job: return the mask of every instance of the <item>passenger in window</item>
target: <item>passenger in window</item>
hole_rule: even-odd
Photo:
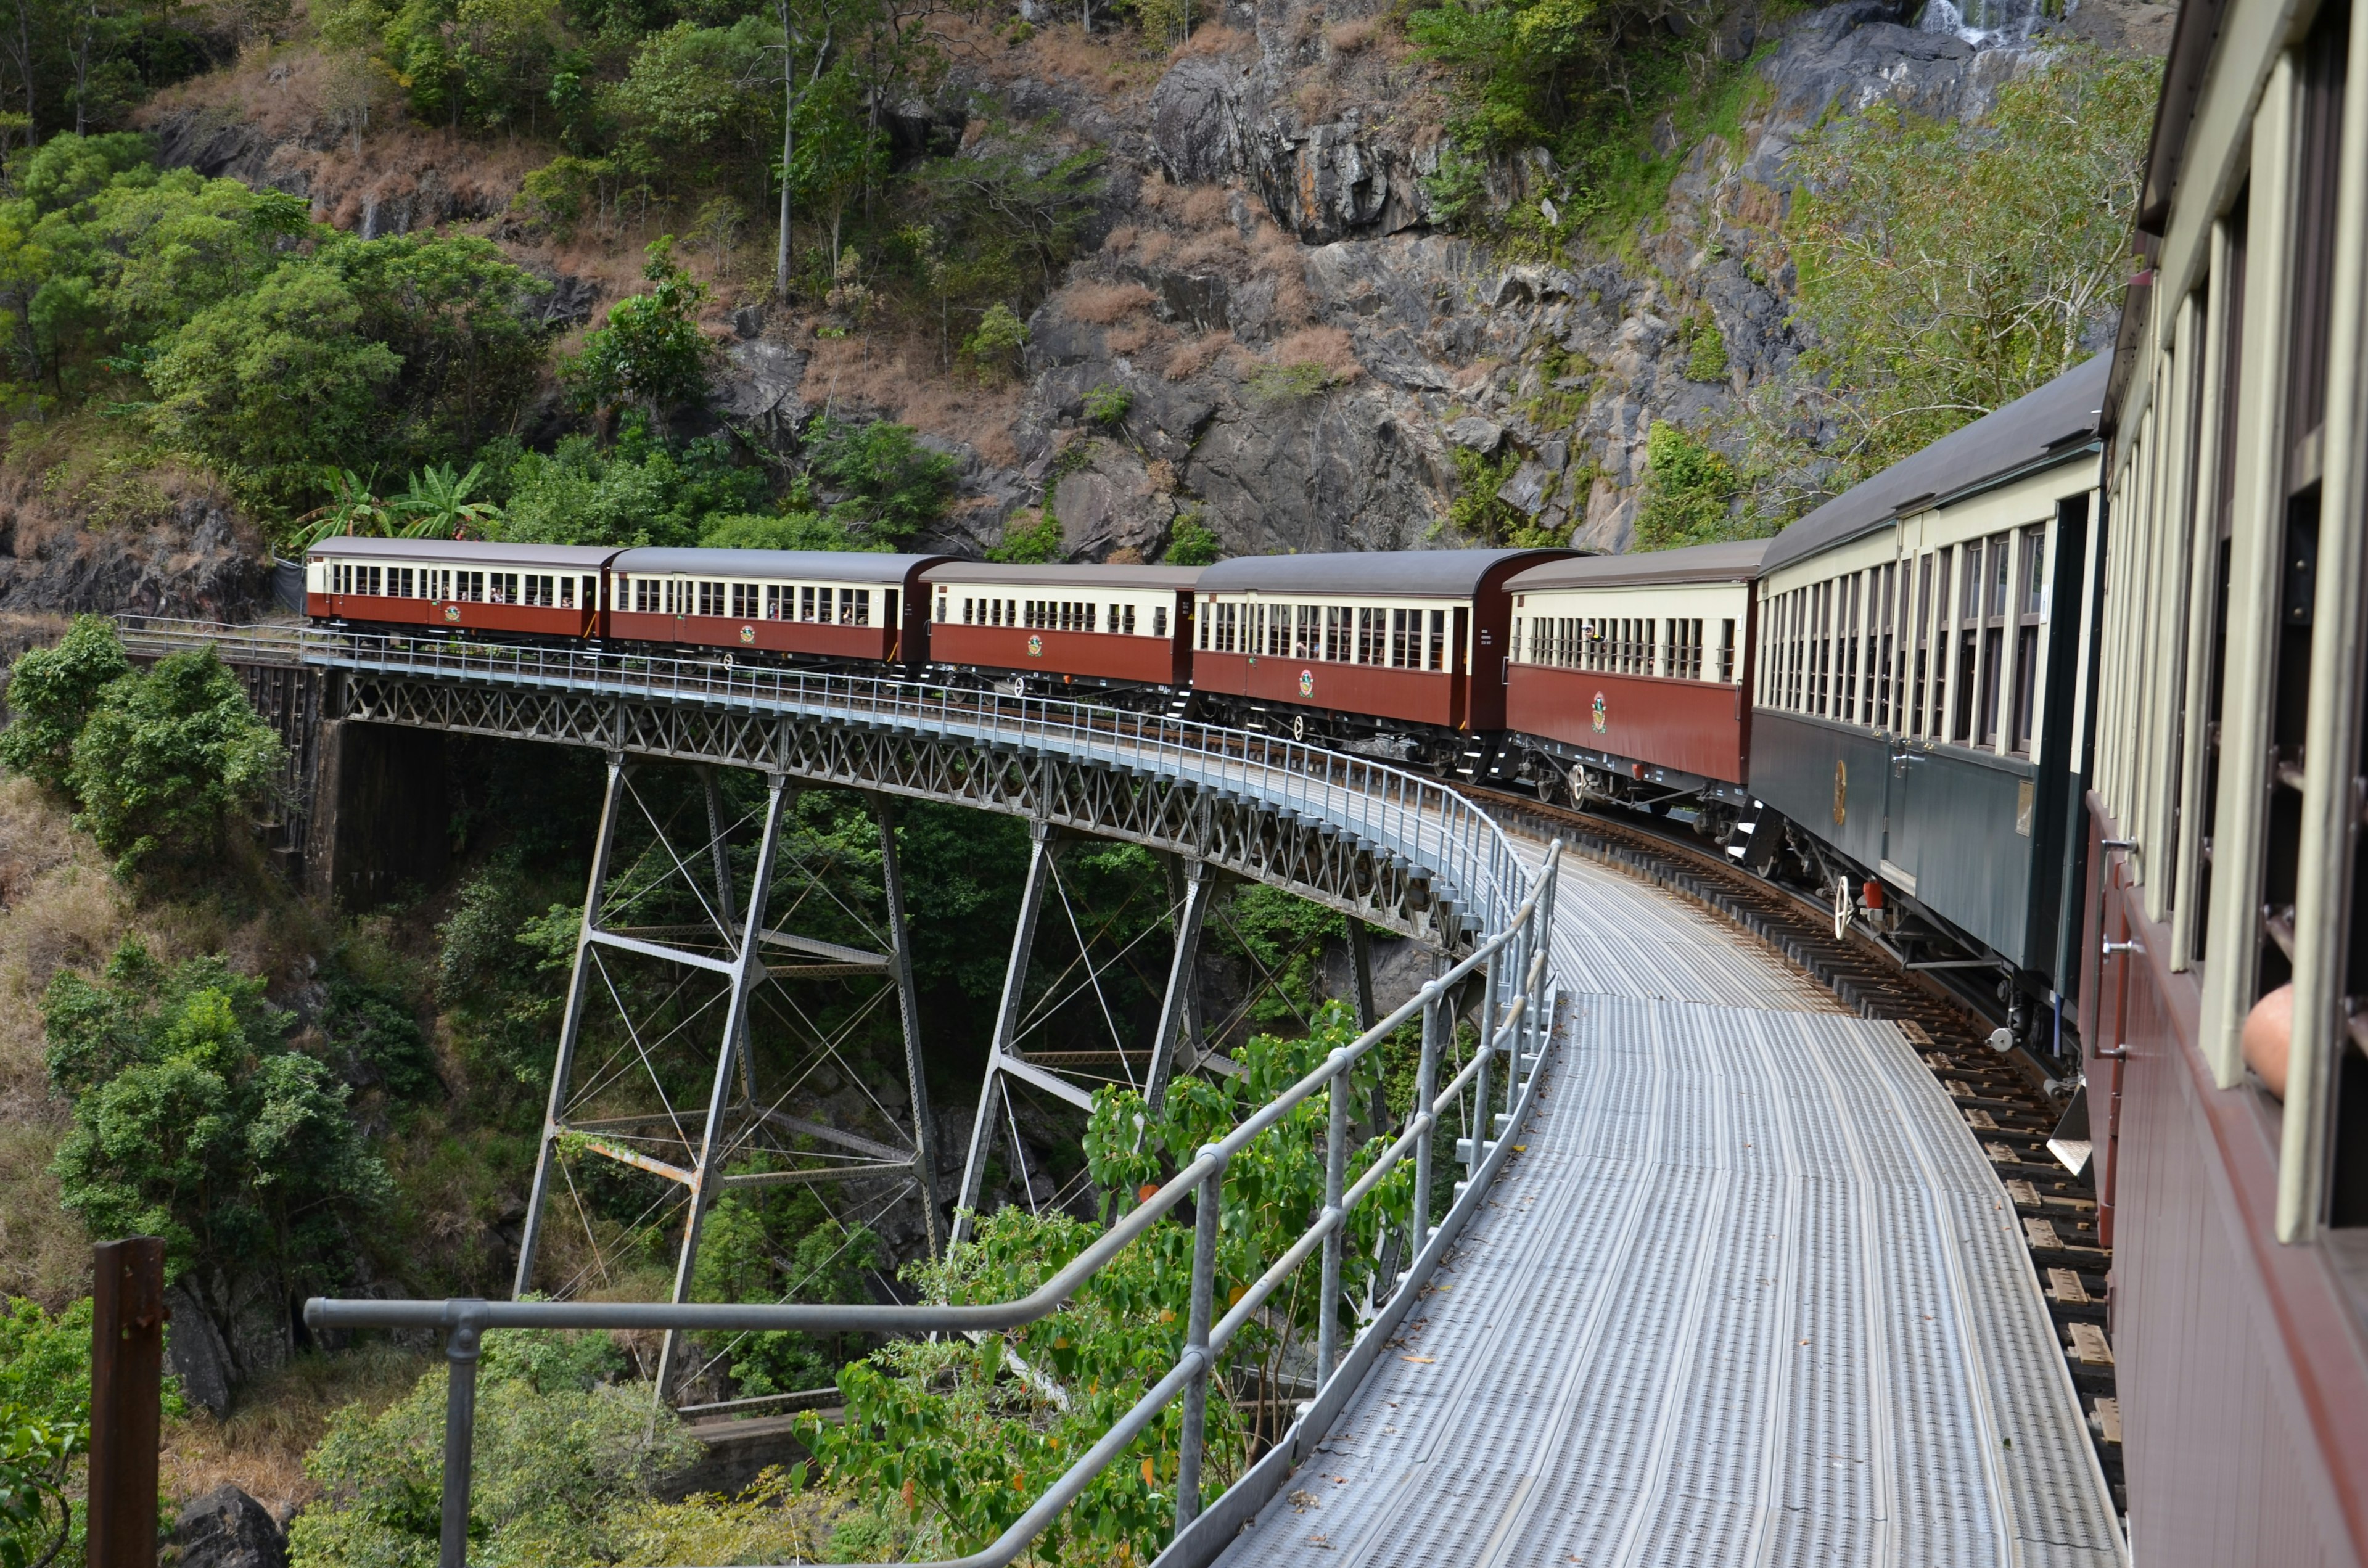
[[[2294,986],[2290,983],[2264,994],[2247,1016],[2240,1037],[2242,1057],[2247,1067],[2256,1074],[2271,1094],[2283,1101],[2286,1090],[2294,1008]]]

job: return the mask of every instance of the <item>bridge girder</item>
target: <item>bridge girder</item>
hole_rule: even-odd
[[[807,782],[966,806],[1187,856],[1452,953],[1469,949],[1474,932],[1410,864],[1330,825],[1278,812],[1269,803],[1159,775],[1019,744],[985,748],[968,737],[817,715],[755,712],[681,701],[346,672],[333,681],[328,717],[570,745],[624,755],[759,770]]]

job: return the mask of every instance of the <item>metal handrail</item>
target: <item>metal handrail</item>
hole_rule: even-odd
[[[789,712],[971,738],[980,748],[1056,752],[1170,775],[1203,787],[1237,790],[1281,811],[1327,823],[1430,875],[1436,895],[1475,918],[1480,934],[1508,930],[1526,877],[1500,827],[1459,790],[1386,764],[1299,742],[1198,722],[1130,712],[1068,699],[956,690],[921,679],[845,675],[666,655],[339,631],[305,625],[256,627],[120,614],[115,620],[128,640],[175,647],[222,644],[317,666],[364,672],[530,685],[540,688]]]
[[[1339,1371],[1339,1280],[1348,1215],[1410,1153],[1416,1160],[1417,1205],[1410,1227],[1414,1265],[1396,1285],[1402,1293],[1431,1256],[1429,1211],[1433,1133],[1467,1084],[1476,1087],[1470,1143],[1475,1187],[1502,1163],[1486,1154],[1494,1111],[1486,1089],[1486,1063],[1501,1051],[1508,1054],[1507,1109],[1527,1102],[1512,1089],[1536,1074],[1552,1019],[1543,1017],[1547,945],[1559,875],[1560,839],[1554,842],[1505,927],[1222,1138],[1202,1147],[1190,1163],[1026,1298],[994,1304],[839,1305],[336,1300],[308,1300],[304,1318],[312,1328],[445,1328],[448,1381],[439,1568],[464,1568],[477,1364],[484,1332],[510,1327],[916,1334],[1000,1331],[1044,1318],[1190,1195],[1196,1197],[1195,1240],[1186,1343],[1174,1366],[994,1542],[981,1551],[929,1568],[1006,1568],[1179,1395],[1185,1400],[1175,1517],[1179,1536],[1200,1513],[1208,1378],[1217,1356],[1269,1298],[1320,1246],[1325,1282],[1319,1312],[1316,1404]],[[1229,1160],[1320,1089],[1329,1091],[1326,1205],[1306,1232],[1212,1325],[1223,1176]],[[1425,1020],[1415,1100],[1401,1133],[1353,1186],[1345,1188],[1348,1098],[1335,1088],[1356,1063],[1419,1011]],[[1446,1088],[1434,1090],[1445,999],[1455,985],[1486,965],[1491,997],[1480,1049]]]

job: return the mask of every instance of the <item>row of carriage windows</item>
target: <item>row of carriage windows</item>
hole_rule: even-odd
[[[1776,595],[1761,606],[1760,705],[1884,730],[1905,736],[2028,755],[2036,721],[2046,578],[2044,525],[1971,540]]]
[[[579,607],[579,579],[573,575],[430,567],[388,566],[353,562],[331,562],[329,570],[332,595],[425,599],[433,602],[484,603],[571,609]],[[598,578],[581,577],[580,604],[587,608],[598,605]]]
[[[1450,642],[1446,610],[1331,605],[1285,604],[1218,600],[1209,606],[1201,619],[1200,647],[1207,651],[1415,670],[1444,671],[1449,668]]]
[[[1099,604],[1096,602],[997,597],[963,597],[961,615],[962,624],[1131,635],[1138,633],[1138,607],[1131,603]],[[1167,636],[1168,612],[1165,606],[1155,606],[1147,620],[1151,636]],[[940,598],[938,619],[944,621],[950,619],[951,598]]]
[[[630,601],[636,613],[678,616],[706,616],[747,620],[787,620],[852,626],[872,625],[872,590],[830,586],[643,577],[620,580],[620,589],[630,582]]]
[[[1524,663],[1594,671],[1691,679],[1734,680],[1736,652],[1736,621],[1722,619],[1716,646],[1705,644],[1706,621],[1700,618],[1593,618],[1538,616],[1518,618],[1514,629],[1514,643]]]

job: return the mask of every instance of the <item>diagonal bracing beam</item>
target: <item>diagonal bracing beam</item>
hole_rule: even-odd
[[[941,1216],[938,1183],[937,1129],[928,1096],[917,998],[903,889],[894,803],[887,797],[875,794],[870,797],[880,828],[883,887],[893,946],[889,957],[899,1001],[911,1110],[915,1128],[914,1168],[923,1198],[928,1249],[934,1257],[939,1251]]]
[[[956,1244],[968,1237],[995,1132],[994,1109],[1000,1078],[1019,1029],[1029,965],[1058,833],[1052,824],[1041,818],[1030,824],[1030,855],[1011,952],[953,1216],[951,1240]]]
[[[1200,1048],[1196,1001],[1199,945],[1213,880],[1208,862],[1196,858],[1172,857],[1168,860],[1171,898],[1176,906],[1176,941],[1154,1040],[1145,1096],[1147,1106],[1155,1115],[1161,1110],[1179,1054]]]

